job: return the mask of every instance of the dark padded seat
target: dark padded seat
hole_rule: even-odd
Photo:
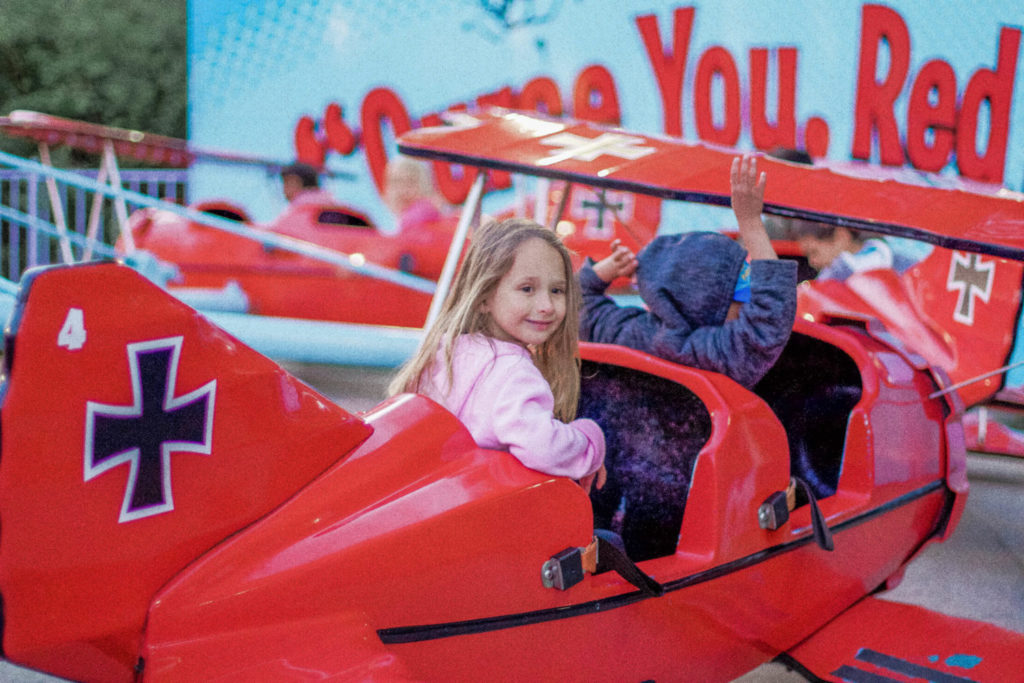
[[[853,360],[838,348],[804,335],[794,334],[781,357],[754,389],[771,407],[786,430],[790,453],[792,474],[806,481],[818,499],[834,495],[837,489],[842,467],[846,434],[850,413],[862,395],[859,370]]]
[[[371,227],[365,218],[339,209],[325,209],[320,212],[317,217],[317,222],[321,224],[346,226],[357,227]]]
[[[606,462],[608,481],[604,489],[592,492],[596,528],[608,529],[622,535],[627,554],[635,561],[672,554],[676,549],[686,501],[697,455],[712,433],[710,416],[703,402],[686,387],[659,377],[613,365],[583,362],[579,416],[594,419],[604,430],[607,445]]]

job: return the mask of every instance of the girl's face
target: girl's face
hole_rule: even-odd
[[[530,238],[518,247],[513,265],[500,280],[494,290],[481,304],[481,311],[490,315],[489,332],[493,337],[523,345],[539,345],[548,340],[559,328],[566,315],[567,276],[560,253],[540,238]]]

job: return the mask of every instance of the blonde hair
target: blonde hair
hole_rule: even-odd
[[[566,423],[575,417],[579,395],[580,376],[578,352],[579,311],[581,298],[579,285],[573,273],[569,251],[554,232],[531,220],[519,218],[488,222],[476,231],[451,289],[446,297],[438,316],[415,355],[401,368],[389,386],[389,395],[418,391],[423,375],[436,363],[438,352],[442,348],[450,387],[453,375],[452,352],[456,339],[463,334],[481,333],[489,335],[491,317],[481,310],[481,304],[492,294],[502,277],[512,268],[519,246],[530,239],[539,238],[556,250],[562,258],[566,279],[566,314],[560,326],[543,344],[530,348],[533,361],[550,385],[554,396],[554,415]]]
[[[404,156],[397,156],[386,163],[383,197],[385,203],[392,212],[399,215],[412,203],[419,199],[427,199],[441,209],[442,202],[434,182],[430,165],[424,161]]]

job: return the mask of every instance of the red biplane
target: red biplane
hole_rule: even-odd
[[[674,680],[727,681],[777,656],[823,680],[1008,680],[1019,675],[1024,635],[872,597],[898,581],[906,564],[926,546],[954,532],[968,492],[958,393],[939,393],[949,378],[874,321],[835,315],[817,322],[799,320],[778,365],[750,392],[728,379],[615,346],[583,344],[583,400],[614,443],[644,429],[644,442],[677,451],[689,477],[677,549],[670,555],[634,563],[594,528],[589,498],[574,482],[527,469],[507,453],[480,449],[454,416],[421,395],[400,395],[358,415],[335,405],[129,268],[109,263],[40,269],[25,277],[7,334],[0,420],[0,592],[3,598],[3,652],[13,662],[77,680]],[[416,130],[399,140],[404,153],[480,168],[479,186],[490,168],[671,200],[727,205],[730,152],[580,123],[495,112],[462,116],[455,127]],[[854,221],[965,249],[1024,258],[1024,239],[1009,231],[971,232],[1004,216],[988,200],[933,231],[927,204],[887,202],[892,185],[764,160],[770,178],[767,211],[835,222]],[[792,476],[806,482],[808,503],[790,511],[783,501]]]
[[[1024,389],[1019,368],[1024,362],[1024,351],[1020,346],[1022,291],[1024,284],[1024,266],[1016,259],[1003,257],[999,249],[980,254],[950,246],[935,248],[902,274],[888,268],[856,272],[845,280],[811,280],[803,283],[799,291],[799,315],[813,321],[835,314],[876,319],[908,346],[947,372],[967,408],[978,406],[964,418],[968,449],[1024,457],[1024,432],[990,416],[1014,417],[1024,411]],[[989,206],[991,214],[963,234],[984,241],[993,231],[1024,232],[1024,194],[973,183],[898,173],[909,197],[921,183],[940,186],[924,190],[922,196],[933,196],[936,213],[927,218],[934,225],[952,225],[970,218],[976,207]],[[900,198],[892,192],[891,202]]]
[[[255,224],[244,207],[233,201],[217,199],[195,202],[191,209],[238,223],[231,232],[165,207],[144,208],[127,215],[123,203],[118,205],[124,223],[117,247],[126,254],[140,249],[175,267],[176,275],[165,286],[194,304],[196,292],[230,291],[247,313],[264,316],[421,328],[426,320],[434,283],[439,277],[457,227],[455,215],[445,215],[396,232],[382,231],[363,211],[339,202],[293,204],[268,224]],[[198,159],[261,166],[278,171],[284,164],[263,158],[192,148],[187,141],[26,111],[16,111],[0,119],[0,128],[9,135],[38,140],[42,160],[49,165],[49,146],[65,145],[102,155],[100,182],[120,183],[116,156],[163,164],[185,166]],[[637,247],[650,239],[658,228],[660,203],[655,198],[580,188],[573,193],[541,192],[547,201],[537,203],[525,198],[514,210],[528,210],[544,219],[555,212],[568,243],[580,257],[604,253],[615,237]],[[320,249],[309,255],[289,246],[313,245]],[[326,261],[318,256],[324,250],[343,258]],[[393,278],[378,277],[389,270],[397,275]]]

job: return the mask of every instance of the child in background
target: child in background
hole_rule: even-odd
[[[584,340],[629,346],[685,365],[723,373],[750,389],[776,361],[789,338],[796,312],[796,262],[778,259],[760,216],[766,180],[763,172],[758,178],[755,159],[747,156],[733,160],[731,172],[732,205],[743,247],[720,233],[698,232],[658,236],[636,256],[626,247],[613,243],[613,254],[597,263],[587,263],[578,272],[584,304],[579,335]],[[635,274],[640,294],[647,308],[621,307],[604,293],[614,279]]]
[[[414,231],[422,225],[438,221],[443,217],[442,202],[434,186],[429,163],[404,156],[399,156],[386,163],[383,201],[394,215],[397,222],[397,233],[402,234]]]
[[[329,205],[338,203],[330,192],[320,186],[319,171],[311,165],[299,162],[295,162],[281,169],[282,189],[284,195],[290,206],[302,206],[312,204]]]
[[[527,467],[549,474],[578,479],[586,491],[596,479],[598,487],[604,484],[604,436],[597,424],[589,419],[575,419],[580,384],[577,336],[579,296],[567,249],[552,231],[526,219],[509,219],[484,225],[474,236],[452,288],[417,354],[401,369],[389,388],[391,394],[409,391],[421,393],[445,406],[465,424],[479,447],[507,450]]]
[[[831,279],[843,281],[855,273],[880,269],[891,269],[900,274],[913,266],[918,259],[893,248],[889,240],[875,233],[843,227],[804,222],[805,224],[794,228],[795,236],[808,260],[808,264],[818,271],[816,279],[823,280]]]

